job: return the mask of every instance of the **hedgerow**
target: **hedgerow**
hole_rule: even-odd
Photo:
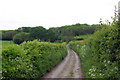
[[[70,47],[79,54],[82,61],[82,66],[83,72],[86,78],[98,78],[115,79],[119,79],[120,77],[120,64],[119,66],[120,62],[120,21],[116,21],[115,23],[115,21],[110,25],[102,25],[102,29],[101,29],[97,31],[87,39],[83,41],[71,42],[70,43]]]
[[[65,45],[65,43],[61,44],[53,43],[44,42],[40,42],[36,40],[32,41],[24,42],[20,45],[11,45],[2,50],[2,78],[5,79],[12,79],[25,78],[30,79],[30,78],[34,79],[38,78],[42,76],[51,69],[57,64],[65,57],[67,53]]]

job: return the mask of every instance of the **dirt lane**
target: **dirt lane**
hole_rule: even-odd
[[[79,56],[72,50],[67,46],[69,45],[66,46],[67,48],[68,53],[64,60],[60,63],[54,68],[49,72],[42,77],[43,78],[84,78],[84,77],[82,73],[81,66],[81,62]]]

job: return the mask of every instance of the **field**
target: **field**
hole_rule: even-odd
[[[1,41],[0,42],[2,42],[2,46],[7,46],[11,44],[15,44],[14,43],[13,41]]]
[[[4,40],[0,41],[1,44],[2,42],[2,46],[3,48],[8,46],[9,45],[13,45],[15,43],[12,41],[2,41]]]

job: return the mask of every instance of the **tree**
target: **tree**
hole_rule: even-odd
[[[62,36],[62,40],[69,42],[69,41],[73,40],[74,35],[75,34],[69,31],[66,31],[63,37]]]
[[[2,31],[2,40],[12,40],[14,35],[15,35],[19,32],[13,30],[10,30],[6,31]]]
[[[46,38],[46,34],[47,30],[41,26],[37,26],[39,27],[35,27],[31,28],[30,33],[31,40],[32,39],[36,39],[45,40]]]
[[[53,41],[57,40],[57,34],[54,33],[56,32],[53,32],[52,28],[51,28],[47,30],[46,36],[46,40],[49,40],[51,42],[55,42]]]
[[[18,28],[17,31],[20,32],[24,32],[29,33],[31,28],[32,27],[20,27],[22,28]]]
[[[29,40],[29,33],[22,32],[17,34],[13,37],[13,39],[14,43],[19,44],[20,44],[25,41]]]

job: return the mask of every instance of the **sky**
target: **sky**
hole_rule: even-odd
[[[119,0],[0,0],[0,30],[14,30],[20,27],[29,27],[42,26],[47,29],[51,27],[59,27],[61,26],[74,24],[78,23],[82,24],[86,23],[91,25],[92,24],[99,24],[100,19],[101,17],[103,21],[107,20],[111,20],[111,16],[114,16],[115,5],[118,6],[118,4]]]

